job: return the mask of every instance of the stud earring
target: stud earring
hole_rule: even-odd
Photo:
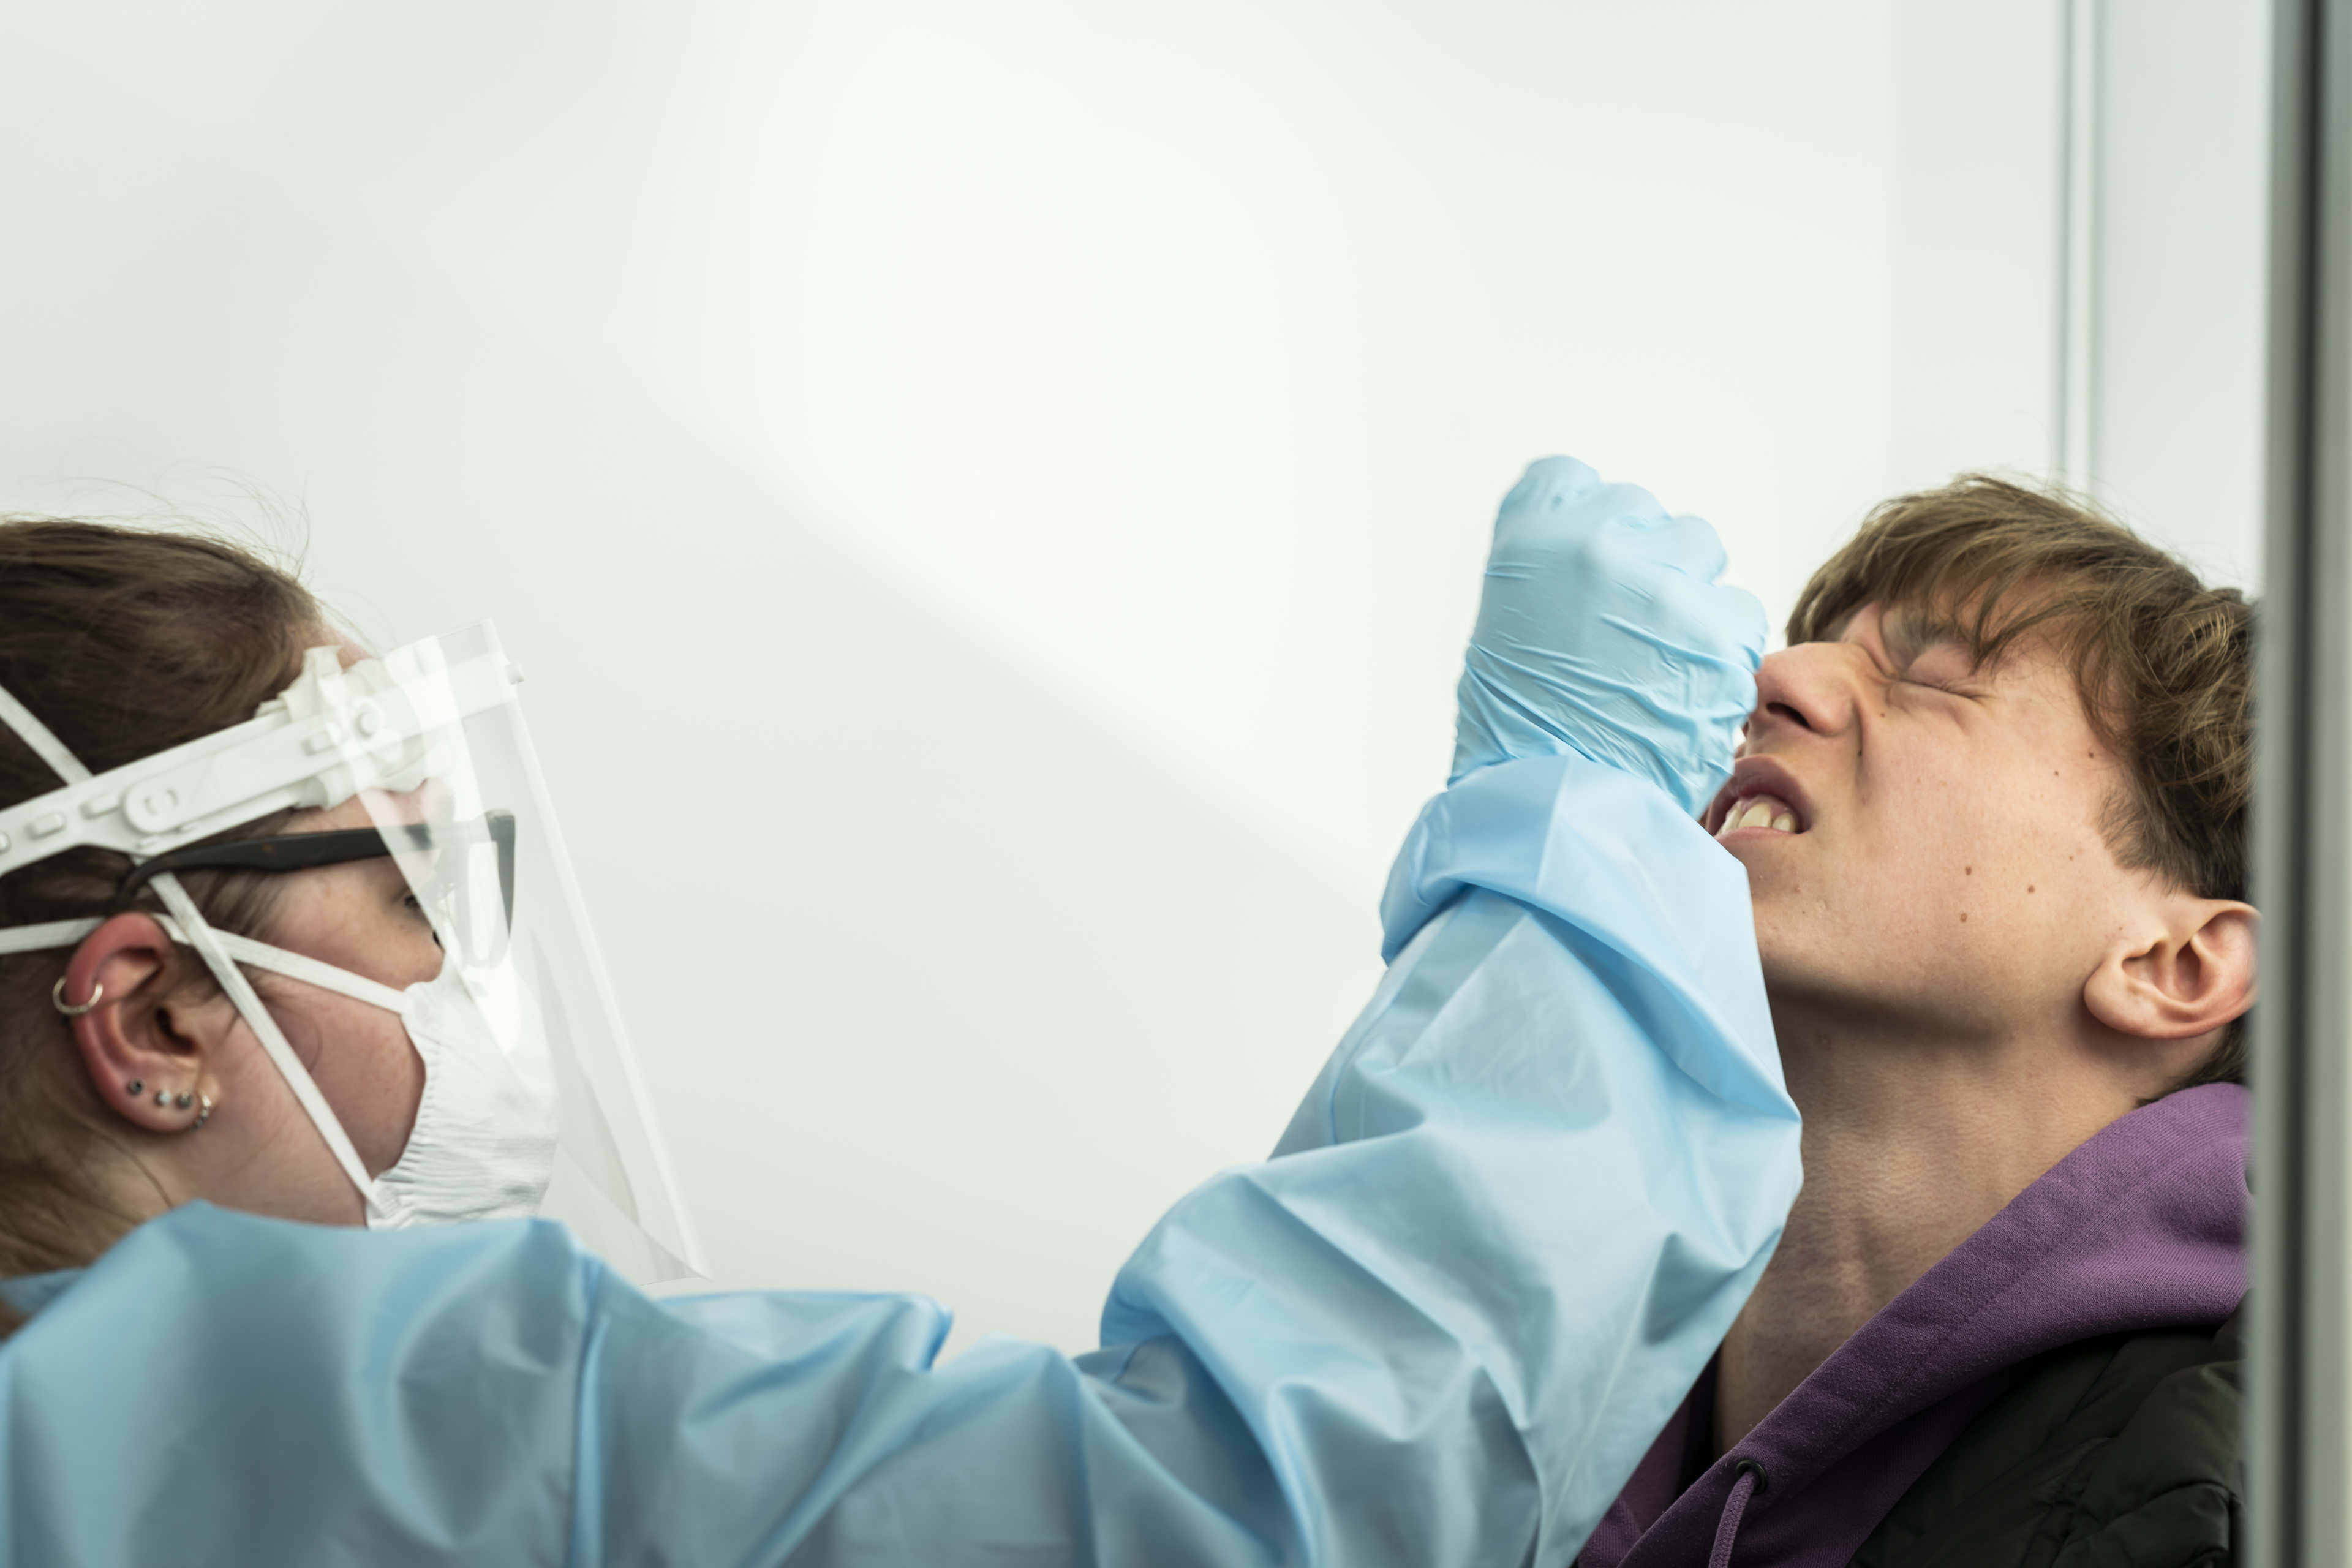
[[[128,1082],[126,1086],[126,1091],[130,1097],[136,1099],[144,1092],[144,1087],[143,1081],[135,1079]]]
[[[185,1110],[194,1103],[194,1097],[190,1092],[183,1091],[175,1095],[173,1101],[175,1109]]]
[[[153,1104],[160,1108],[164,1106],[168,1103],[170,1097],[168,1091],[159,1089],[153,1094]]]
[[[197,1116],[190,1130],[201,1129],[208,1120],[215,1107],[215,1102],[210,1097],[200,1093],[197,1098],[199,1109]]]

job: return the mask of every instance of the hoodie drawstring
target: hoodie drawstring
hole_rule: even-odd
[[[1729,1568],[1739,1524],[1751,1498],[1765,1488],[1766,1477],[1762,1466],[1752,1458],[1742,1458],[1737,1464],[1737,1476],[1725,1503],[1708,1561],[1708,1568]]]

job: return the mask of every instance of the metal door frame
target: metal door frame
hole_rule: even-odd
[[[2265,567],[2258,687],[2254,886],[2264,914],[2262,1002],[2254,1017],[2252,1074],[2255,1095],[2252,1339],[2248,1423],[2249,1561],[2267,1568],[2347,1563],[2352,1528],[2352,1289],[2347,1289],[2347,1238],[2352,1237],[2352,153],[2346,137],[2352,125],[2352,0],[2275,0]]]

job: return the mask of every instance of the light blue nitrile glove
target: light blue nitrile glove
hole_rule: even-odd
[[[1496,762],[1573,752],[1651,780],[1696,816],[1727,778],[1738,732],[1753,706],[1766,634],[1765,612],[1753,595],[1716,582],[1727,561],[1714,528],[1696,516],[1670,516],[1648,490],[1603,481],[1591,467],[1556,456],[1533,462],[1499,508],[1479,612],[1458,689],[1457,742],[1449,784]]]

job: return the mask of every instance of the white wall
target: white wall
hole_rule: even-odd
[[[2091,11],[2089,216],[2091,230],[2087,489],[2099,502],[2221,582],[2259,586],[2270,8],[2234,0],[1901,0],[1898,27],[1893,471],[1899,487],[1937,483],[1958,468],[2015,469],[2046,477],[2060,467],[2065,133],[2070,12]]]
[[[2270,7],[2240,0],[2107,0],[2102,11],[2096,315],[2094,356],[2098,402],[2093,449],[2100,498],[2133,523],[2222,580],[2258,586],[2260,568]]]
[[[1775,614],[1871,500],[1975,464],[2047,465],[2052,416],[2058,3],[1386,5],[799,4],[34,5],[0,11],[0,506],[256,517],[255,483],[301,511],[314,579],[370,635],[389,640],[493,612],[530,669],[534,723],[690,1198],[726,1281],[928,1289],[979,1327],[1088,1344],[1102,1286],[1158,1210],[1209,1169],[1261,1154],[1376,974],[1373,901],[1394,842],[1445,769],[1453,682],[1493,504],[1530,456],[1567,449],[1715,520]]]
[[[1969,468],[2049,472],[2057,456],[2062,180],[2064,0],[1903,0],[1896,34],[1893,229],[1894,346],[1890,378],[1892,488],[1935,486]]]

